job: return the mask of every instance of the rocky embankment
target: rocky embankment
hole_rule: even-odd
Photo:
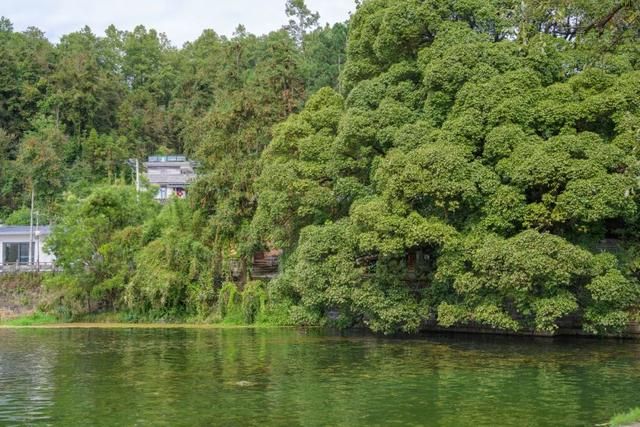
[[[46,301],[46,293],[42,286],[42,276],[36,274],[22,273],[20,274],[0,274],[0,320],[4,320],[33,313],[40,306]]]

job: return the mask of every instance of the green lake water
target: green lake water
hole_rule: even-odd
[[[640,341],[573,339],[542,339],[511,337],[459,335],[426,335],[415,338],[388,338],[357,334],[340,335],[316,330],[275,329],[0,329],[0,425],[114,426],[137,425],[199,426],[219,425],[346,426],[502,426],[590,426],[607,421],[612,414],[640,405]]]

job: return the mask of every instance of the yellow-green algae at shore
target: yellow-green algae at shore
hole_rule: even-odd
[[[286,328],[286,326],[268,325],[238,325],[218,323],[217,324],[195,323],[108,323],[73,322],[69,323],[28,324],[26,325],[0,324],[0,329],[34,328],[43,329],[50,329],[73,328],[79,329],[86,328],[98,328],[102,329],[125,328],[141,329],[148,328],[157,328],[174,329],[178,328],[199,329],[226,329],[261,328]]]
[[[285,327],[287,326],[269,323],[259,323],[247,324],[231,321],[208,321],[200,319],[191,318],[177,319],[170,321],[151,319],[146,319],[138,321],[128,320],[125,313],[105,313],[84,315],[70,321],[64,321],[50,314],[37,311],[26,315],[8,318],[0,319],[0,328],[126,328],[231,328],[255,328],[278,327]]]
[[[637,408],[632,409],[627,412],[615,416],[609,421],[608,425],[612,427],[640,427],[640,407],[635,407]]]

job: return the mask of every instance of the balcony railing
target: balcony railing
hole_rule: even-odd
[[[58,269],[53,262],[34,262],[30,263],[26,262],[23,263],[19,262],[14,263],[0,263],[0,274],[7,273],[30,272],[52,272],[59,271],[59,267]]]

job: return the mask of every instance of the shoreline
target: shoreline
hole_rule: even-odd
[[[50,323],[44,324],[22,325],[0,324],[0,329],[126,329],[130,328],[139,329],[230,329],[291,328],[296,326],[264,325],[259,324],[247,325],[220,324],[184,323],[153,323],[155,322],[143,323],[109,322],[66,322],[62,323]]]
[[[151,318],[133,319],[128,319],[123,312],[86,314],[72,320],[61,320],[52,315],[40,312],[35,312],[26,315],[0,319],[0,329],[17,329],[21,328],[44,329],[194,329],[243,329],[286,328],[309,327],[313,328],[332,327],[331,325],[297,325],[262,322],[248,324],[232,321],[226,322],[219,319],[201,319],[188,317],[169,319],[155,319]],[[418,336],[422,334],[439,333],[509,336],[544,338],[575,337],[601,339],[625,339],[636,340],[640,339],[640,324],[632,321],[625,332],[621,334],[604,334],[596,335],[584,332],[578,325],[565,325],[559,328],[553,333],[544,333],[533,330],[523,329],[518,331],[504,330],[478,325],[463,325],[448,327],[442,327],[432,322],[427,322],[416,332],[407,334]],[[360,327],[351,327],[346,330],[368,329]],[[390,335],[408,335],[403,332]]]
[[[212,329],[291,329],[300,328],[307,329],[326,328],[326,326],[298,325],[254,324],[197,323],[181,322],[172,323],[166,322],[125,322],[107,321],[103,322],[97,321],[80,321],[76,322],[59,322],[19,325],[0,323],[0,330],[33,329]],[[618,340],[640,340],[640,335],[636,334],[618,335],[592,335],[570,331],[564,331],[554,334],[537,334],[529,332],[509,332],[484,328],[475,329],[469,328],[426,328],[414,334],[392,334],[386,337],[396,337],[400,336],[417,337],[432,334],[444,334],[509,337],[524,338],[534,338],[551,339],[562,338]],[[348,328],[347,331],[365,330],[372,335],[379,335],[365,329],[355,328]]]

